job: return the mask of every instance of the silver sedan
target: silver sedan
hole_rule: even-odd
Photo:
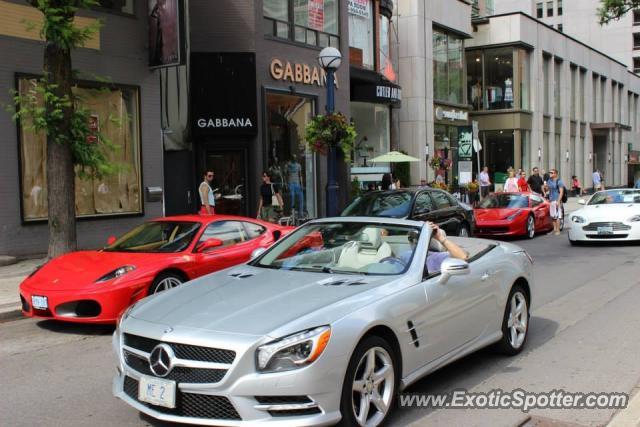
[[[171,290],[146,298],[124,313],[114,335],[113,345],[117,360],[117,373],[113,382],[113,394],[136,409],[158,419],[184,423],[231,426],[257,425],[308,426],[340,424],[348,426],[378,426],[387,418],[398,392],[431,372],[478,349],[491,345],[510,355],[521,352],[527,339],[533,283],[532,260],[526,252],[513,244],[466,238],[450,238],[467,253],[461,260],[448,255],[425,223],[384,218],[329,218],[305,224],[248,263],[196,279]]]

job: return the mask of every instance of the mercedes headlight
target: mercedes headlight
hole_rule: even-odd
[[[299,369],[312,363],[320,357],[327,345],[331,335],[331,330],[330,326],[323,326],[303,331],[284,337],[261,346],[257,350],[257,367],[260,372],[278,372]]]
[[[118,268],[103,276],[96,280],[96,283],[100,283],[108,281],[119,277],[132,271],[136,269],[136,267],[132,265],[127,265]]]
[[[572,222],[577,223],[584,223],[586,222],[585,218],[584,218],[580,216],[575,215],[571,217]]]
[[[524,211],[520,209],[515,212],[507,217],[505,219],[509,221],[513,220],[515,218],[523,212]]]
[[[635,215],[628,219],[628,222],[640,222],[640,215]]]

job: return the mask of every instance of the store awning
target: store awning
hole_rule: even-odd
[[[386,79],[380,74],[376,72],[352,66],[350,70],[351,101],[387,104],[397,108],[401,107],[401,87],[398,85]]]

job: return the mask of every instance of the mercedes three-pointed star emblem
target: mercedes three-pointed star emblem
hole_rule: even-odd
[[[168,345],[163,343],[156,346],[152,351],[149,357],[149,365],[152,372],[159,377],[164,377],[170,373],[173,366],[172,366],[175,355],[173,349]]]

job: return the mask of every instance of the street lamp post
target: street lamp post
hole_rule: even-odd
[[[341,64],[342,56],[339,50],[333,47],[326,47],[319,52],[318,60],[320,65],[325,71],[327,75],[326,80],[327,95],[326,114],[333,114],[335,107],[335,101],[334,96],[335,88],[334,84],[335,80],[334,74]],[[326,208],[327,216],[331,217],[337,215],[338,195],[339,188],[336,176],[336,147],[333,143],[329,148],[327,156],[327,161],[328,179],[326,191]]]

